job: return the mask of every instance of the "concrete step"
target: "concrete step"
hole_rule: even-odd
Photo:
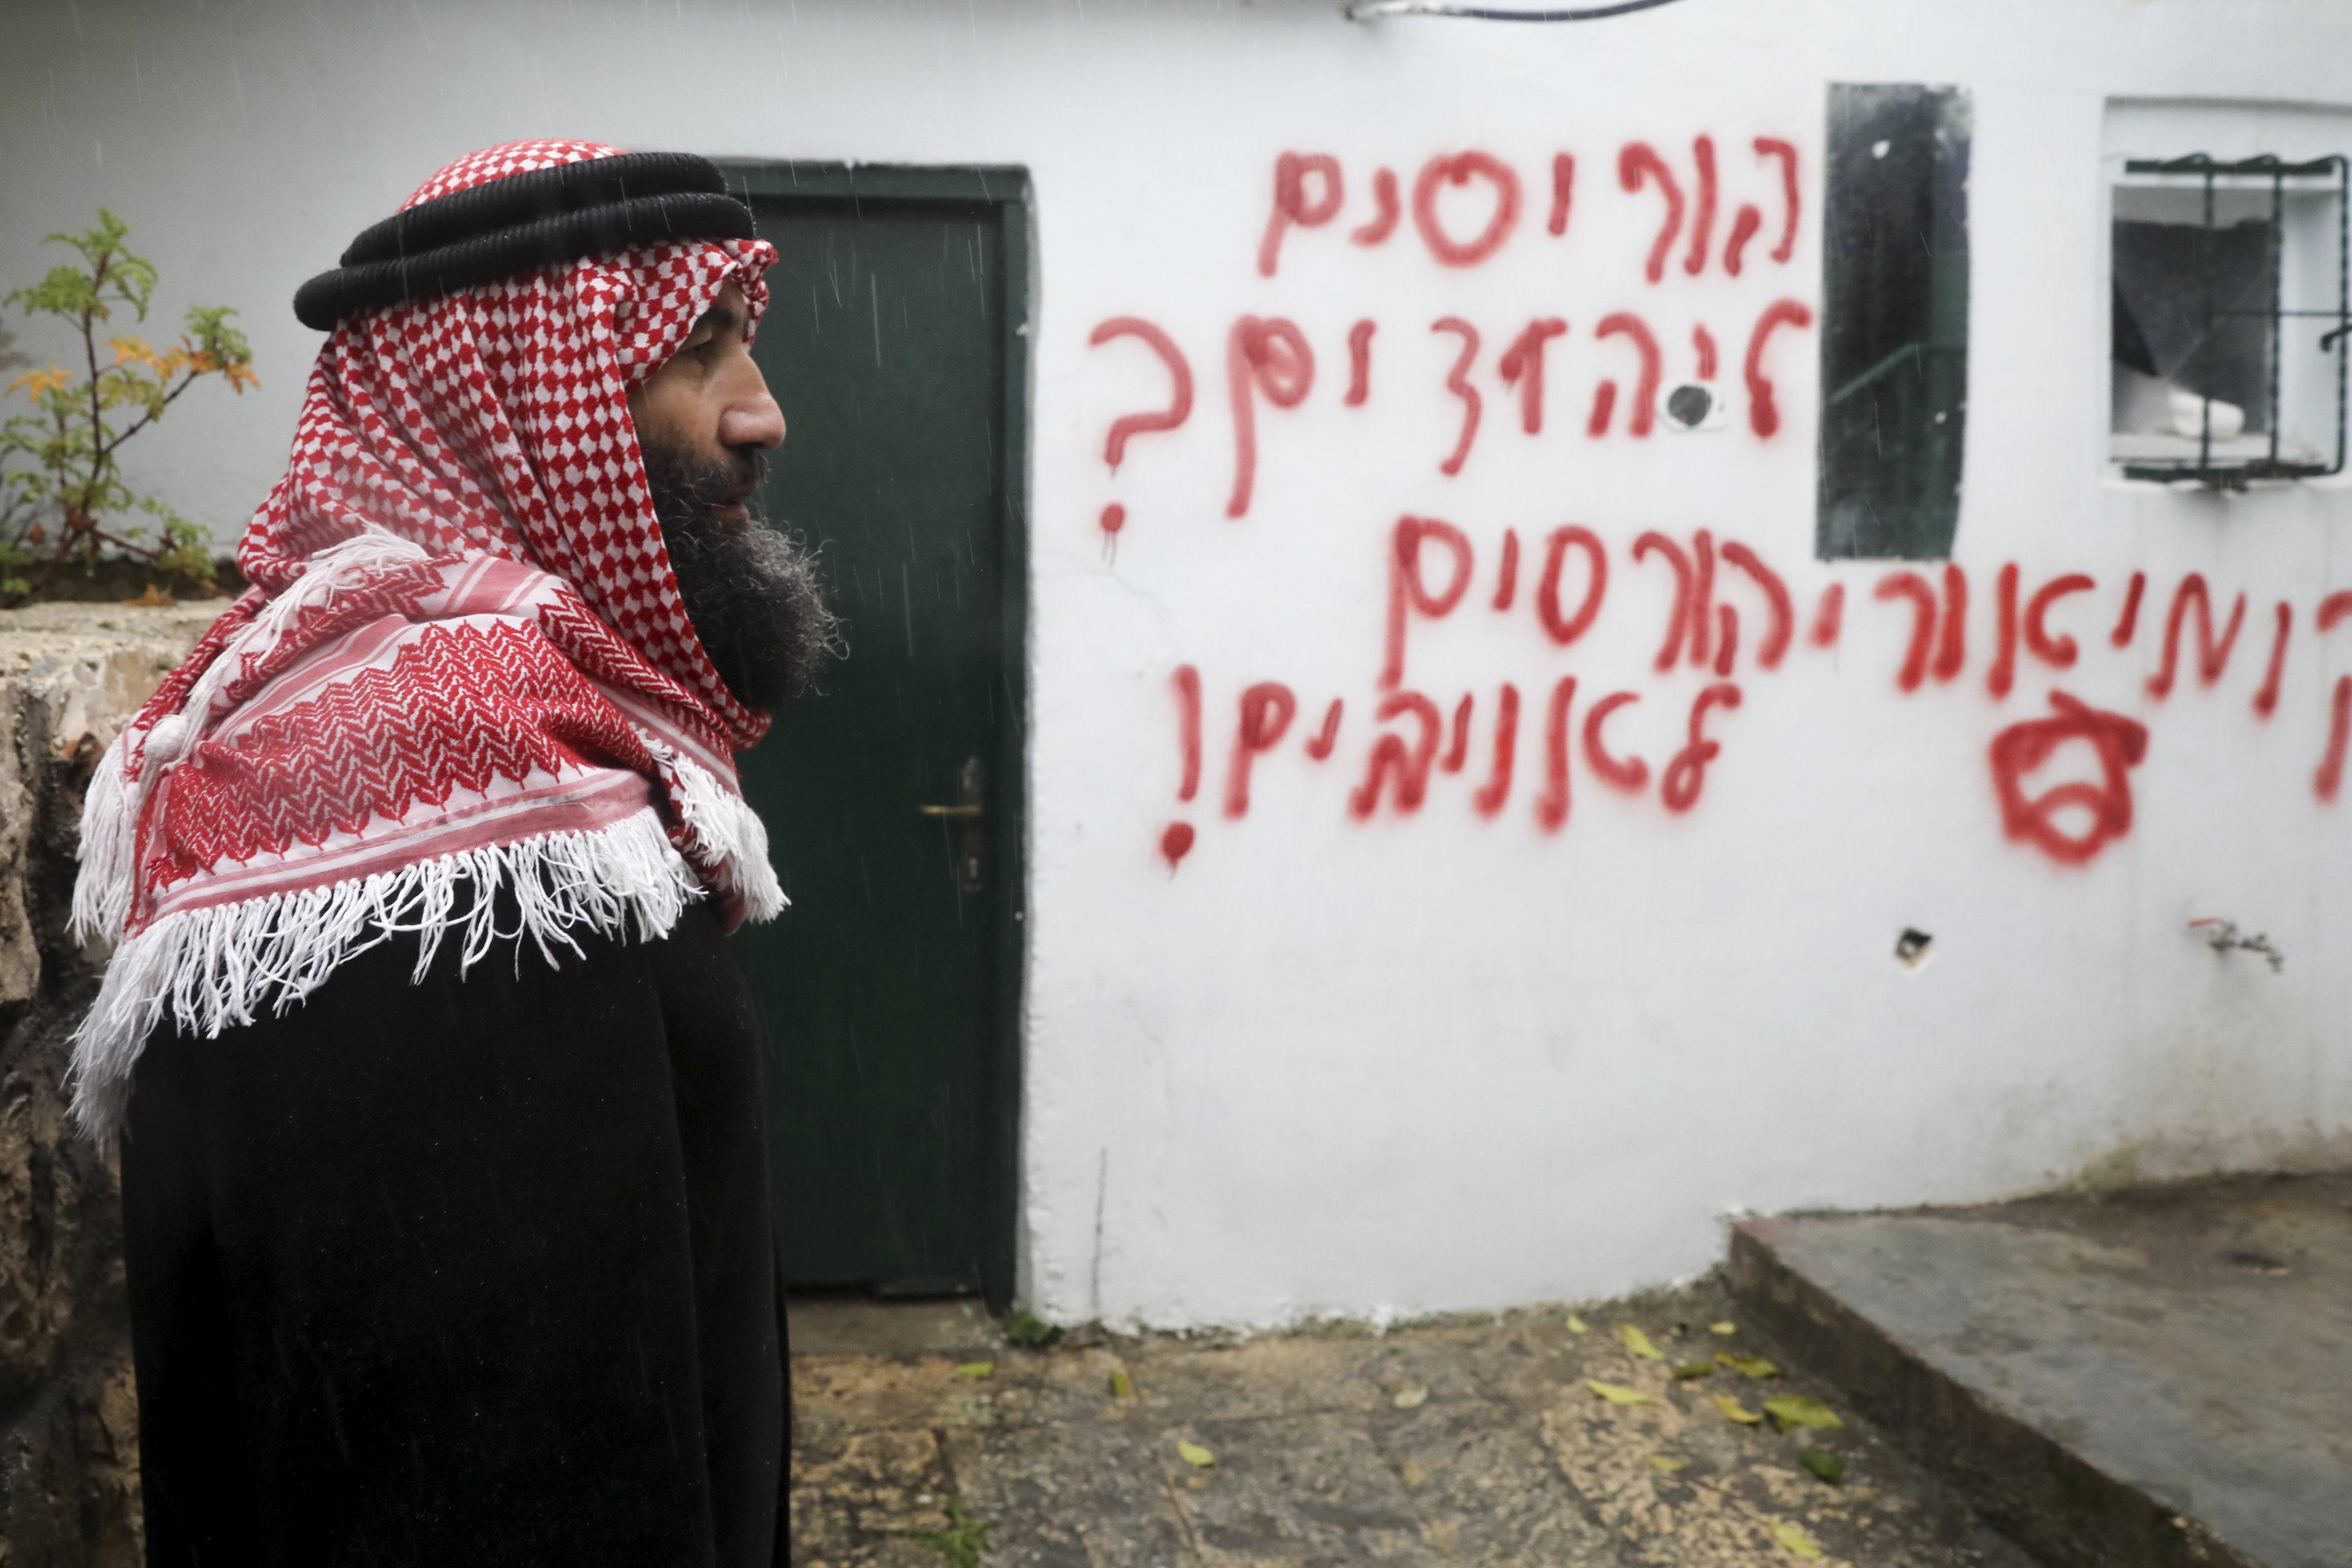
[[[2224,1180],[1956,1210],[1755,1219],[1735,1228],[1728,1277],[1743,1309],[1935,1470],[1957,1484],[1995,1524],[2053,1564],[2179,1568],[2338,1568],[2352,1564],[2352,1175]]]

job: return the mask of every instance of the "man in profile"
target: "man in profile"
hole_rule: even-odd
[[[835,648],[835,626],[808,554],[753,514],[764,458],[785,428],[748,349],[775,255],[707,160],[549,141],[495,147],[449,164],[297,295],[298,315],[330,334],[310,378],[289,468],[239,544],[244,593],[108,752],[86,806],[77,921],[118,944],[76,1048],[76,1112],[97,1136],[121,1135],[126,1241],[151,1564],[782,1564],[788,1418],[782,1298],[770,1230],[758,1015],[723,933],[784,903],[732,763]]]

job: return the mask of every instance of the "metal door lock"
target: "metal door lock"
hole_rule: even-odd
[[[984,890],[985,807],[984,803],[984,769],[980,758],[968,757],[961,772],[961,800],[953,805],[923,805],[917,807],[920,815],[961,825],[962,830],[957,858],[959,887],[963,892],[977,893]]]

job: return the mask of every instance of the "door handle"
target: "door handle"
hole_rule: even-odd
[[[960,773],[960,800],[954,804],[917,805],[918,814],[945,823],[961,824],[955,874],[960,891],[977,894],[985,889],[984,771],[980,758],[968,757]]]

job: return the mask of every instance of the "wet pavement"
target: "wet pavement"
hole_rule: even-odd
[[[2055,1563],[2336,1568],[2352,1563],[2352,1175],[2220,1180],[1971,1209],[1750,1221],[1738,1230],[1730,1270],[1744,1302],[1811,1367],[1853,1390],[1855,1400]]]
[[[814,1567],[1202,1568],[1391,1564],[1499,1568],[1846,1563],[1882,1568],[2031,1568],[2031,1563],[1742,1318],[1717,1280],[1675,1292],[1574,1309],[1544,1310],[1372,1332],[1354,1329],[1219,1340],[1079,1335],[1036,1352],[1007,1347],[985,1321],[954,1307],[794,1312],[795,1443],[793,1563]],[[1818,1400],[1843,1426],[1780,1426],[1768,1402]],[[1638,1329],[1657,1359],[1636,1353],[1620,1330]],[[1801,1403],[1782,1413],[1820,1419]]]

